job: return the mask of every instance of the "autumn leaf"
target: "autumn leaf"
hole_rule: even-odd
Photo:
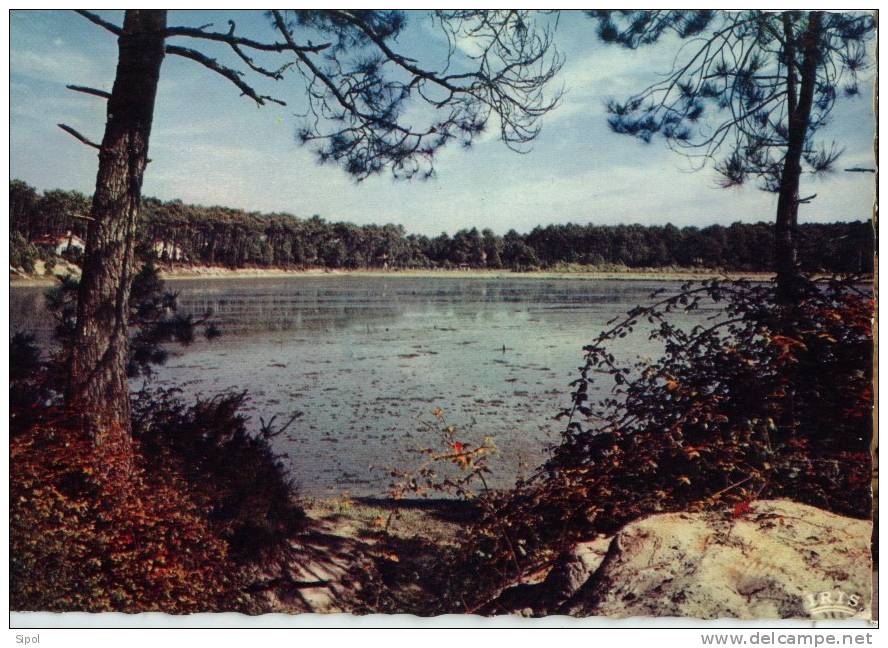
[[[463,469],[467,468],[471,463],[471,459],[466,450],[466,446],[462,443],[457,441],[451,444],[455,454],[454,459]]]
[[[733,518],[736,519],[741,517],[751,512],[751,508],[750,501],[744,500],[736,504],[733,511]]]

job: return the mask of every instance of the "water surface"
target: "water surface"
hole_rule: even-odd
[[[491,486],[507,486],[545,460],[547,446],[558,441],[564,424],[552,419],[569,401],[569,386],[582,362],[582,349],[613,317],[648,299],[654,288],[677,289],[679,283],[581,279],[320,276],[314,277],[180,280],[167,284],[179,293],[180,308],[186,312],[214,311],[224,336],[212,342],[201,340],[186,348],[176,347],[168,363],[157,370],[154,385],[180,387],[188,398],[212,396],[226,390],[249,390],[251,426],[258,427],[258,417],[286,419],[297,410],[305,414],[275,442],[305,494],[381,495],[388,490],[390,466],[409,468],[422,460],[416,451],[434,440],[420,421],[434,421],[433,410],[439,406],[468,442],[492,435],[500,452],[492,462]],[[45,341],[51,325],[42,310],[42,288],[12,288],[11,315],[12,327],[36,330]],[[617,352],[625,357],[653,355],[657,352],[643,330],[623,340]]]

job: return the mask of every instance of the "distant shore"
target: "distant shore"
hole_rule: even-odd
[[[650,268],[601,269],[579,267],[575,268],[514,272],[509,270],[453,269],[369,269],[347,270],[317,268],[307,269],[267,268],[242,268],[234,269],[221,266],[180,266],[169,268],[161,268],[161,277],[168,281],[191,280],[215,280],[261,278],[338,277],[393,277],[491,279],[513,279],[517,278],[548,279],[573,279],[645,281],[680,281],[709,279],[717,277],[742,278],[761,281],[770,280],[774,274],[769,272],[722,272],[712,269]],[[17,286],[39,286],[52,284],[55,280],[48,276],[10,273],[10,283]]]
[[[379,277],[404,276],[423,278],[480,278],[484,279],[535,278],[617,279],[630,280],[661,280],[668,281],[702,279],[725,276],[716,270],[668,269],[645,268],[641,269],[599,270],[595,269],[547,270],[516,272],[505,269],[493,270],[471,269],[363,269],[353,270],[323,269],[291,270],[279,268],[246,268],[236,269],[202,266],[191,268],[177,268],[162,271],[161,276],[166,280],[199,279],[224,279],[228,278],[326,276],[330,277],[353,276]],[[732,278],[746,278],[769,281],[773,273],[750,273],[726,273]]]

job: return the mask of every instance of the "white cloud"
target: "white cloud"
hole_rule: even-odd
[[[579,114],[593,113],[603,115],[606,100],[611,99],[623,100],[640,91],[658,79],[667,70],[656,67],[658,47],[632,50],[613,45],[598,44],[589,51],[570,57],[555,81],[564,84],[565,94],[562,105],[550,115],[550,121],[563,120]]]
[[[19,75],[40,81],[67,84],[89,85],[109,90],[113,77],[106,73],[107,65],[103,65],[94,58],[69,48],[60,46],[52,51],[38,51],[30,49],[12,48],[10,54],[10,70],[12,75]]]

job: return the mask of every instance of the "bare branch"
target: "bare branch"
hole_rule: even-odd
[[[231,30],[227,33],[205,31],[205,27],[194,28],[181,26],[169,27],[165,32],[167,37],[175,37],[179,36],[221,42],[230,45],[271,52],[297,51],[318,53],[330,47],[330,43],[301,45],[288,42],[263,42],[234,35],[234,22],[230,21]]]
[[[75,9],[74,11],[95,24],[100,26],[114,34],[120,36],[124,33],[123,29],[103,19],[99,16],[89,11]]]
[[[90,140],[73,128],[65,124],[59,123],[58,126],[60,128],[84,144],[85,144],[98,150],[101,150],[101,146]]]
[[[111,95],[110,93],[99,89],[84,86],[74,85],[67,85],[66,88],[74,91],[92,95],[100,97],[106,99],[110,99]]]
[[[243,94],[251,98],[260,106],[264,105],[267,100],[283,106],[287,105],[284,101],[265,95],[259,95],[253,88],[243,81],[241,73],[229,67],[222,65],[215,60],[195,50],[172,45],[168,45],[164,48],[167,53],[190,59],[197,62],[227,79],[239,88]]]

